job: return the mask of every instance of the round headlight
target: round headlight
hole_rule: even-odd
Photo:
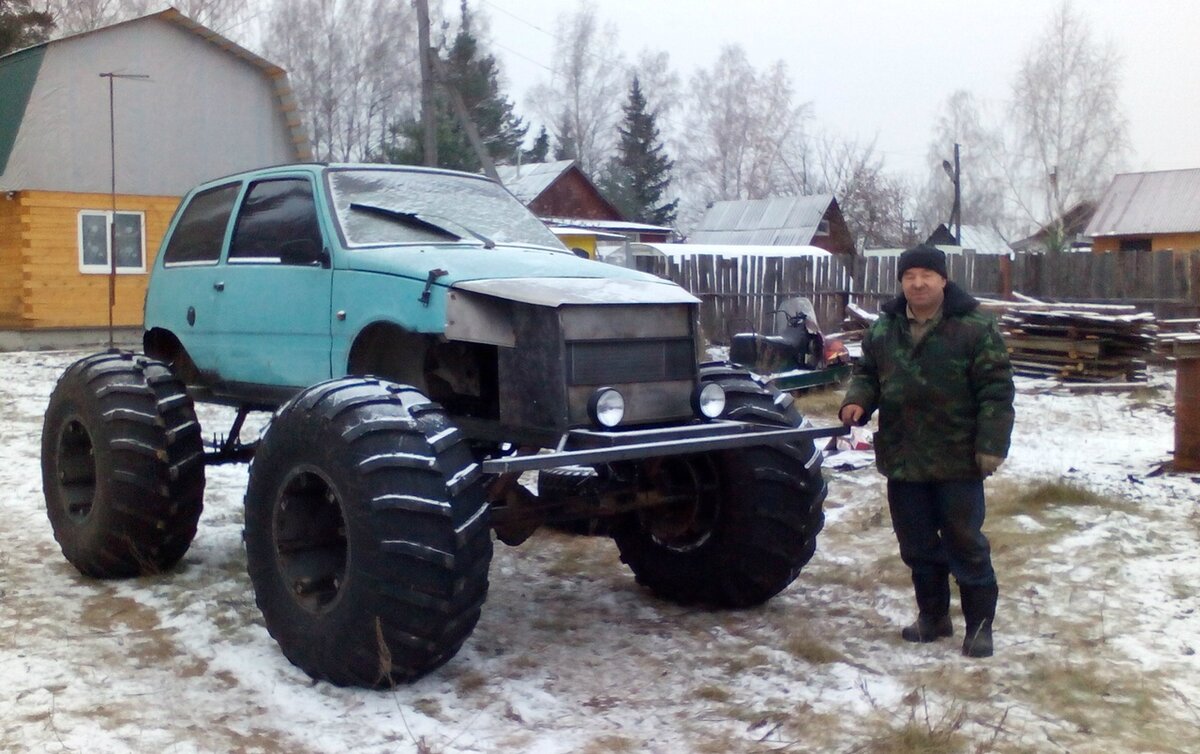
[[[603,387],[596,390],[589,401],[588,409],[590,417],[595,423],[607,428],[614,427],[620,423],[624,416],[625,402],[621,394],[616,390],[610,387]]]
[[[708,419],[715,419],[723,413],[726,405],[726,397],[724,389],[717,383],[709,383],[702,386],[696,394],[694,401],[694,407],[697,413]]]

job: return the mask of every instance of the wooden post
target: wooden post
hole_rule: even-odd
[[[1174,471],[1187,472],[1200,472],[1200,341],[1183,341],[1175,343],[1174,350],[1176,361],[1175,428],[1175,452],[1172,466]]]

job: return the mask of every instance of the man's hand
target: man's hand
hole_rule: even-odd
[[[1004,457],[981,453],[976,453],[976,463],[983,477],[987,477],[994,473],[1004,461]]]
[[[839,414],[839,420],[844,424],[848,426],[855,426],[859,425],[863,418],[865,413],[865,408],[856,404],[847,404],[840,409]]]

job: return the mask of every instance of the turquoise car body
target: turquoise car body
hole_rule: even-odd
[[[578,257],[570,252],[501,186],[481,176],[418,168],[368,165],[347,166],[311,164],[262,169],[205,183],[185,196],[169,228],[153,269],[145,305],[145,329],[170,332],[177,337],[198,369],[221,383],[299,388],[346,374],[349,354],[357,336],[373,324],[390,323],[416,333],[438,334],[445,330],[447,292],[456,284],[474,280],[548,278],[619,279],[671,286],[659,277]],[[348,216],[330,177],[350,170],[456,183],[495,201],[498,212],[510,212],[526,237],[517,242],[491,241],[486,227],[462,229],[446,223],[460,238],[398,243],[355,243],[345,226]],[[311,188],[321,248],[305,263],[285,263],[277,256],[233,258],[230,246],[251,188],[260,182],[306,182]],[[210,224],[209,234],[220,237],[220,249],[215,258],[172,262],[172,242],[193,200],[218,193],[235,197],[223,230],[218,219]],[[526,225],[515,213],[521,213],[541,229]],[[382,211],[401,212],[407,208],[393,205]]]

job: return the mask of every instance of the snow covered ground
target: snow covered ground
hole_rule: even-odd
[[[880,479],[863,452],[829,458],[828,521],[816,556],[792,587],[761,609],[715,613],[663,603],[637,587],[607,540],[541,533],[517,549],[497,544],[488,602],[473,637],[451,663],[418,683],[388,693],[315,685],[286,661],[262,626],[244,567],[241,500],[247,476],[244,467],[211,468],[199,534],[180,568],[163,576],[109,583],[85,579],[63,560],[46,520],[40,482],[39,443],[44,405],[58,375],[80,353],[0,353],[0,687],[0,750],[19,752],[811,752],[973,751],[1200,752],[1200,518],[1197,480],[1185,475],[1149,475],[1173,447],[1173,375],[1155,371],[1154,388],[1131,395],[1070,395],[1022,380],[1013,457],[989,483],[991,536],[1001,585],[996,657],[984,661],[963,659],[954,640],[919,646],[902,643],[896,630],[914,612],[906,574],[895,552]],[[227,428],[228,412],[202,406],[201,417],[209,434]],[[832,422],[832,401],[811,415],[818,424]],[[1025,494],[1045,482],[1066,481],[1035,498]]]

